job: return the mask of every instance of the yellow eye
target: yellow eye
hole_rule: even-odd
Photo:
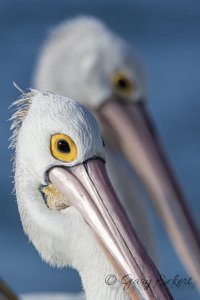
[[[113,90],[118,94],[121,96],[130,96],[134,91],[135,90],[135,86],[132,81],[123,74],[124,73],[118,72],[116,73],[114,73],[112,77],[112,82]]]
[[[64,134],[58,134],[60,133],[53,135],[51,138],[50,147],[52,155],[57,159],[68,163],[74,161],[77,157],[77,148],[75,144],[72,139],[68,136]]]

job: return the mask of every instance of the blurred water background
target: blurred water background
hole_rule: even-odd
[[[172,163],[188,198],[190,208],[200,227],[200,161],[199,157],[200,149],[200,2],[196,0],[191,1],[187,0],[150,1],[140,0],[109,0],[105,1],[83,0],[28,0],[0,0],[0,164],[0,274],[17,293],[40,291],[53,291],[76,292],[81,290],[80,278],[76,272],[68,269],[62,270],[53,269],[42,262],[39,256],[22,231],[16,204],[15,196],[11,195],[12,187],[12,176],[10,158],[11,154],[8,148],[8,139],[10,135],[8,118],[12,115],[8,107],[19,95],[18,91],[13,88],[12,81],[16,81],[23,89],[30,87],[36,60],[43,42],[49,29],[63,20],[82,14],[97,16],[103,20],[115,31],[134,45],[147,67],[150,84],[149,108],[153,115]],[[174,252],[158,219],[152,211],[154,225],[160,253],[160,272],[170,279],[174,278],[176,274],[180,274],[180,278],[189,277],[185,272]],[[172,285],[171,290],[176,299],[200,299],[193,286],[188,285],[179,287]]]

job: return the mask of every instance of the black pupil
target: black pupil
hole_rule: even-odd
[[[70,153],[71,149],[70,151],[70,147],[69,144],[66,140],[62,139],[58,141],[57,144],[57,148],[60,152],[65,153]]]
[[[117,83],[118,88],[122,89],[126,89],[128,86],[128,85],[127,81],[123,79],[119,79]]]

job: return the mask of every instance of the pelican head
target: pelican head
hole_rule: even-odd
[[[66,95],[66,90],[69,96],[79,100],[83,103],[93,109],[98,108],[105,102],[108,101],[113,94],[120,97],[125,101],[134,102],[146,98],[147,92],[144,69],[142,65],[138,60],[129,44],[113,33],[101,22],[93,18],[80,17],[70,22],[61,24],[58,28],[53,31],[51,37],[48,42],[42,53],[40,63],[35,75],[35,86],[47,90],[51,87],[51,91],[55,92],[59,89],[59,94]]]
[[[18,206],[24,230],[43,258],[51,264],[61,267],[69,265],[79,270],[81,275],[88,299],[129,299],[123,290],[119,291],[105,285],[105,277],[113,272],[113,266],[119,276],[130,274],[136,278],[148,277],[155,282],[159,275],[156,269],[136,235],[127,218],[126,214],[113,190],[106,173],[105,166],[104,144],[97,123],[89,111],[80,104],[67,98],[55,95],[51,93],[32,90],[15,103],[21,106],[13,116],[13,126],[14,132],[12,144],[16,151],[15,168],[15,184]],[[171,299],[167,288],[158,286],[145,289],[141,286],[129,289],[130,297],[137,299],[138,295],[144,299]],[[109,258],[102,252],[99,243]],[[101,288],[95,289],[96,284],[100,284]],[[94,276],[101,276],[94,282]]]
[[[170,237],[178,253],[189,271],[198,282],[200,282],[200,240],[198,231],[190,214],[183,195],[164,153],[155,129],[146,107],[145,101],[147,97],[146,89],[145,73],[142,65],[130,46],[123,40],[113,33],[100,21],[93,18],[81,17],[61,25],[53,31],[49,39],[46,43],[41,54],[35,76],[35,84],[37,88],[49,90],[78,99],[94,111],[101,123],[103,130],[103,134],[108,146],[121,152],[128,160],[145,184],[161,216]]]

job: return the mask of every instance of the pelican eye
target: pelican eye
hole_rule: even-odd
[[[134,83],[127,77],[122,73],[121,72],[117,72],[112,75],[112,85],[114,92],[121,96],[129,96],[134,92],[135,88]]]
[[[54,134],[51,138],[50,147],[52,155],[57,159],[68,163],[74,161],[77,157],[77,148],[73,140],[68,136],[64,134],[61,134],[57,133],[59,134]]]
[[[62,139],[63,140],[58,140],[57,145],[58,152],[59,151],[62,153],[70,153],[71,150],[69,144],[66,140]]]

